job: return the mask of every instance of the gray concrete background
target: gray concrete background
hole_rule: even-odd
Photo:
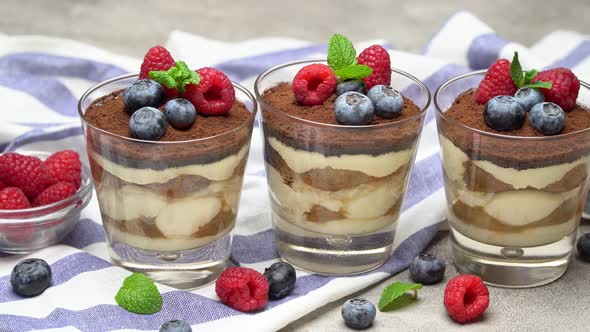
[[[267,36],[286,36],[323,43],[335,32],[342,33],[354,40],[385,39],[399,49],[418,52],[449,15],[459,10],[469,10],[490,25],[504,38],[530,45],[549,32],[559,29],[568,29],[590,34],[590,0],[543,1],[525,0],[461,1],[457,0],[401,1],[388,0],[362,1],[337,0],[297,1],[259,0],[255,1],[187,0],[152,0],[132,1],[110,0],[2,0],[0,4],[0,32],[11,34],[40,34],[70,38],[90,43],[115,52],[140,57],[148,47],[165,41],[169,32],[176,29],[213,38],[230,41]],[[378,313],[373,330],[422,331],[453,330],[472,331],[483,329],[490,331],[578,331],[590,329],[590,265],[575,260],[566,275],[556,282],[544,287],[525,290],[512,290],[491,288],[491,305],[483,320],[475,324],[460,326],[452,322],[445,313],[442,303],[443,285],[427,287],[421,289],[418,302],[402,310],[388,313]],[[340,317],[341,300],[327,305],[323,308],[287,326],[284,331],[340,331],[346,329]],[[377,304],[382,288],[393,281],[407,281],[409,275],[405,272],[352,296],[363,296]],[[443,233],[429,251],[442,255],[451,263],[448,251],[447,238]],[[448,264],[447,280],[456,274],[455,268]]]

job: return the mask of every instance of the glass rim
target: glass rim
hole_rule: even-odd
[[[158,145],[170,145],[183,144],[207,141],[210,140],[225,136],[243,129],[251,122],[253,123],[258,110],[258,105],[254,96],[249,90],[237,82],[231,81],[232,85],[247,96],[252,103],[252,109],[249,121],[245,121],[239,126],[235,128],[217,135],[189,140],[175,141],[154,141],[144,140],[118,135],[93,125],[88,122],[82,109],[83,109],[82,102],[88,98],[94,92],[103,87],[115,82],[139,76],[139,73],[131,73],[117,76],[100,82],[90,87],[78,100],[77,107],[80,118],[84,124],[100,132],[116,138],[125,140],[131,142]]]
[[[461,127],[469,131],[476,133],[480,135],[487,136],[498,139],[531,141],[552,141],[567,138],[585,133],[590,131],[590,127],[588,128],[565,134],[546,136],[514,136],[497,133],[489,132],[470,127],[460,122],[446,116],[445,115],[445,110],[443,110],[439,103],[439,96],[447,87],[456,82],[467,78],[484,75],[487,73],[487,69],[483,69],[462,74],[451,78],[438,87],[434,94],[433,101],[437,115],[454,125]],[[580,80],[580,86],[589,90],[590,90],[590,84]]]
[[[392,127],[401,125],[413,120],[418,119],[426,114],[432,101],[432,97],[429,89],[420,79],[402,70],[395,68],[391,68],[392,73],[399,74],[408,78],[418,85],[426,94],[426,102],[424,107],[420,108],[419,112],[405,119],[399,121],[370,125],[353,125],[331,124],[314,121],[298,117],[290,114],[265,102],[262,98],[262,94],[259,88],[261,81],[270,74],[278,70],[291,66],[303,64],[323,63],[327,63],[327,60],[319,59],[312,59],[308,60],[303,60],[288,62],[274,66],[266,70],[257,77],[254,83],[254,93],[258,102],[263,106],[275,110],[292,119],[309,124],[333,128],[362,129],[375,128]]]

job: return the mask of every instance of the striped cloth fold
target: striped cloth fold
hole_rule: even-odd
[[[163,311],[153,315],[143,316],[129,313],[115,304],[114,295],[129,272],[109,262],[97,201],[93,200],[83,212],[79,226],[60,244],[24,256],[0,255],[0,331],[58,330],[73,331],[139,330],[158,330],[163,322],[173,319],[184,319],[199,331],[235,330],[244,331],[274,331],[330,302],[362,289],[405,269],[413,257],[424,250],[445,221],[446,209],[434,113],[432,106],[426,121],[396,234],[394,254],[383,266],[369,273],[348,277],[326,277],[299,271],[296,290],[283,300],[270,302],[265,311],[253,314],[241,313],[219,303],[212,285],[193,291],[182,291],[159,284],[164,300]],[[10,151],[74,149],[85,155],[76,105],[78,97],[92,84],[124,73],[138,71],[140,60],[121,56],[74,41],[37,36],[8,36],[0,34],[0,137],[0,150]],[[453,76],[473,70],[486,68],[499,57],[509,57],[517,49],[524,67],[546,68],[556,66],[571,67],[581,79],[590,76],[590,38],[574,32],[560,31],[549,34],[530,48],[502,39],[488,26],[469,13],[460,12],[450,17],[425,47],[422,55],[401,52],[380,40],[357,43],[357,50],[378,42],[389,49],[393,65],[418,77],[434,92],[439,85]],[[233,79],[252,89],[255,77],[266,68],[280,63],[309,58],[325,58],[326,46],[285,38],[265,38],[236,43],[227,43],[174,31],[165,45],[177,59],[183,59],[192,67],[212,66],[223,70]],[[243,265],[260,270],[277,260],[272,238],[270,215],[259,128],[255,128],[232,250],[233,258]],[[14,295],[8,282],[13,265],[26,257],[39,257],[51,264],[54,275],[53,286],[40,296],[26,299]]]

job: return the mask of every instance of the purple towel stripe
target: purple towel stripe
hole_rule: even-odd
[[[79,253],[71,254],[50,265],[53,273],[52,280],[52,287],[60,285],[80,274],[86,272],[98,270],[112,266],[112,264],[89,253],[81,252]],[[10,282],[10,275],[0,277],[0,303],[21,300],[23,300],[23,298],[15,294],[12,290]]]
[[[58,308],[45,318],[33,318],[25,316],[7,315],[0,315],[0,330],[7,329],[14,331],[28,331],[33,329],[50,328],[56,328],[70,326],[89,332],[128,328],[147,330],[156,329],[165,321],[181,318],[192,325],[204,323],[224,318],[243,314],[224,305],[219,302],[193,293],[181,291],[174,291],[163,294],[164,304],[162,311],[156,314],[144,316],[132,314],[115,305],[101,305],[78,311]],[[401,271],[408,266],[412,258],[423,251],[439,229],[439,223],[425,228],[417,232],[404,241],[389,260],[381,267],[368,275],[377,271],[393,274]],[[298,278],[296,288],[291,295],[279,301],[269,303],[269,309],[304,295],[323,286],[335,278],[315,275],[310,275]]]
[[[13,151],[24,145],[25,145],[41,141],[46,141],[59,140],[74,136],[81,135],[82,133],[82,127],[72,127],[63,130],[51,132],[47,133],[39,130],[34,130],[18,137],[10,144],[6,148],[7,151]]]
[[[467,52],[467,58],[469,66],[472,70],[487,69],[495,61],[497,60],[502,49],[507,43],[507,41],[492,33],[493,34],[484,34],[477,37],[472,41]]]
[[[575,48],[566,56],[546,67],[547,68],[563,67],[570,68],[574,67],[590,56],[590,40],[586,40],[581,43]]]
[[[402,210],[403,211],[417,204],[439,189],[443,186],[443,179],[441,167],[441,162],[439,154],[436,153],[415,163],[411,173],[406,194],[403,201]]]
[[[61,56],[44,53],[15,53],[0,57],[0,73],[10,76],[24,73],[37,76],[59,76],[74,77],[88,80],[98,82],[120,75],[125,74],[127,71],[117,66],[110,64],[81,58]]]
[[[103,227],[99,224],[95,222],[90,219],[83,219],[79,221],[77,226],[67,237],[62,240],[62,244],[81,249],[87,246],[92,244],[106,241],[106,239]]]
[[[5,87],[23,92],[33,97],[53,111],[61,115],[69,117],[77,116],[77,100],[66,86],[58,80],[36,76],[24,73],[12,73],[5,76],[0,76],[0,85]]]

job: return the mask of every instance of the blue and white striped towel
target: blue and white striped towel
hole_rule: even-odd
[[[266,311],[254,314],[243,314],[219,303],[212,286],[189,292],[160,285],[164,300],[162,312],[148,316],[131,314],[115,304],[114,295],[129,272],[108,262],[97,201],[93,200],[85,210],[79,226],[63,243],[25,256],[0,256],[0,331],[24,331],[38,329],[76,331],[135,330],[157,330],[162,323],[171,319],[184,319],[201,331],[233,330],[246,331],[269,331],[278,329],[323,305],[366,287],[405,269],[414,256],[425,249],[445,218],[445,202],[434,116],[432,108],[427,118],[398,229],[394,256],[381,268],[361,276],[336,278],[300,273],[294,293],[280,301],[270,302]],[[138,71],[140,60],[116,55],[91,46],[67,40],[34,36],[0,36],[0,150],[54,150],[72,148],[85,153],[75,101],[90,85],[123,73]],[[452,16],[426,47],[423,55],[410,54],[391,49],[392,62],[394,66],[414,74],[425,82],[432,92],[448,78],[471,70],[485,68],[498,57],[509,57],[517,49],[526,67],[544,68],[554,66],[570,66],[581,79],[590,77],[590,38],[576,33],[561,31],[550,34],[530,48],[503,40],[489,27],[467,12],[461,12]],[[268,38],[236,43],[226,43],[173,31],[166,45],[176,59],[185,59],[191,67],[214,66],[223,70],[233,79],[251,88],[256,75],[271,65],[306,58],[323,58],[327,47],[293,39]],[[263,166],[260,132],[255,132],[245,181],[232,255],[241,263],[260,271],[276,259],[271,236],[269,210]],[[16,262],[28,256],[43,258],[51,264],[54,274],[53,286],[40,296],[26,299],[14,295],[8,282],[10,271]],[[372,41],[356,45],[360,49],[369,44],[382,41]]]

